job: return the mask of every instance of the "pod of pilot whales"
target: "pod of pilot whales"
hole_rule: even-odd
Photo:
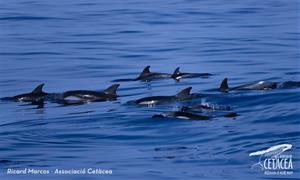
[[[9,97],[0,98],[2,101],[6,101],[29,102],[34,105],[38,105],[38,108],[44,108],[44,101],[48,101],[64,105],[79,105],[92,102],[114,101],[118,99],[117,90],[121,84],[114,84],[102,91],[84,90],[72,90],[59,93],[49,93],[43,91],[44,84],[40,84],[31,92]],[[192,120],[209,120],[218,116],[202,115],[202,111],[217,111],[224,112],[221,117],[229,117],[233,118],[239,115],[231,110],[233,109],[229,106],[213,104],[197,104],[190,106],[181,106],[178,111],[174,111],[162,112],[158,114],[154,114],[152,118],[174,118]],[[181,72],[179,68],[176,68],[173,74],[153,72],[150,71],[150,66],[147,66],[138,77],[131,79],[117,79],[112,82],[139,81],[149,82],[154,80],[167,79],[173,79],[177,81],[186,78],[206,78],[213,75],[209,73],[193,73]],[[165,96],[152,96],[134,100],[128,102],[128,104],[152,106],[162,104],[177,102],[188,101],[193,99],[206,97],[205,95],[200,93],[191,93],[192,87],[188,87],[173,95]],[[300,81],[292,81],[276,82],[262,81],[255,83],[249,83],[234,87],[229,87],[227,77],[221,83],[218,90],[225,93],[230,91],[249,90],[267,90],[283,88],[289,88],[300,87]]]

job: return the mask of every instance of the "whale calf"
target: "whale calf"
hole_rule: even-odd
[[[60,94],[59,93],[48,95],[53,97],[49,98],[56,102],[61,103],[68,105],[73,104],[83,104],[88,102],[103,101],[111,101],[116,100],[118,96],[116,92],[119,86],[119,84],[114,84],[112,85],[103,91],[80,90],[77,90],[67,91]]]
[[[0,99],[3,100],[9,100],[23,102],[39,102],[44,101],[45,97],[49,94],[45,92],[44,93],[43,88],[44,84],[40,84],[31,92],[30,93],[26,93],[10,97],[5,97]]]
[[[279,83],[279,82],[262,81],[255,83],[251,83],[238,86],[231,88],[228,85],[228,78],[224,78],[219,88],[220,91],[222,92],[226,92],[234,90],[267,90],[279,88],[285,88],[300,87],[300,81],[287,81]]]
[[[167,103],[167,102],[182,101],[187,100],[193,98],[199,97],[201,96],[200,94],[196,96],[196,95],[190,93],[190,92],[192,88],[193,87],[189,87],[184,89],[175,95],[171,96],[154,96],[142,98],[137,100],[133,101],[134,102],[137,104],[142,105],[151,105]]]
[[[213,75],[209,73],[186,73],[180,72],[180,68],[178,67],[177,67],[174,72],[171,76],[172,79],[173,77],[173,79],[178,81],[183,78],[188,78],[203,77],[207,77]]]

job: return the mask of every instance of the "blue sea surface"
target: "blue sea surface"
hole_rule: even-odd
[[[75,89],[102,90],[111,85],[115,79],[137,77],[145,66],[150,65],[152,71],[172,73],[178,66],[185,72],[213,73],[214,77],[183,79],[179,82],[169,79],[159,81],[145,82],[136,81],[122,82],[117,92],[120,96],[117,101],[92,103],[76,106],[62,106],[56,103],[47,102],[43,108],[19,102],[0,102],[0,179],[179,179],[288,179],[300,179],[300,106],[300,88],[222,93],[211,90],[218,88],[223,78],[228,77],[230,86],[265,80],[279,82],[290,80],[300,81],[299,8],[299,0],[230,0],[175,0],[171,1],[151,0],[72,1],[44,0],[2,0],[0,4],[0,96],[4,97],[29,92],[40,83],[45,83],[44,91],[57,93]],[[152,115],[162,112],[176,110],[185,103],[173,103],[148,107],[129,105],[125,102],[148,96],[159,95],[172,95],[189,86],[193,87],[192,92],[214,94],[211,98],[198,99],[188,103],[207,103],[231,106],[240,116],[233,118],[217,117],[207,121],[192,121],[172,118],[166,119],[152,119]],[[258,157],[250,157],[249,153],[266,149],[277,144],[293,144],[292,148],[284,153],[293,156],[293,175],[265,175],[263,170],[250,167],[258,161]],[[112,170],[114,174],[108,175],[27,175],[7,175],[7,168],[16,169],[28,168],[56,170],[61,169],[99,168]]]

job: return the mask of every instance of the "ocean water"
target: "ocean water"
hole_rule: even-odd
[[[150,65],[152,71],[172,73],[176,67],[181,67],[182,71],[189,72],[212,73],[216,75],[206,78],[182,79],[179,83],[170,79],[150,82],[122,82],[118,91],[119,97],[117,101],[107,102],[98,102],[77,106],[64,106],[54,103],[46,102],[44,108],[37,109],[36,106],[18,102],[0,102],[0,179],[171,179],[300,179],[300,138],[299,107],[300,95],[299,88],[223,93],[211,90],[218,87],[224,77],[228,77],[230,86],[263,80],[279,82],[289,80],[300,81],[299,67],[299,0],[242,0],[200,0],[149,1],[141,0],[84,1],[58,0],[11,0],[0,2],[0,97],[11,96],[30,91],[39,83],[45,83],[44,91],[49,92],[61,92],[78,89],[97,90],[105,89],[116,79],[137,77],[145,66]],[[172,118],[166,119],[151,119],[153,114],[177,109],[186,103],[207,103],[231,106],[240,116],[233,118],[216,117],[209,121],[191,121]],[[259,157],[249,157],[249,153],[285,143],[293,145],[292,149],[284,152],[293,156],[293,175],[266,175],[259,169],[250,167],[258,161]],[[209,98],[204,98],[182,103],[173,103],[151,107],[140,107],[126,104],[127,101],[154,95],[171,95],[188,86],[193,86],[192,92],[214,94]],[[99,168],[113,170],[113,175],[55,175],[7,175],[7,168],[16,169],[28,168],[56,170],[61,169]]]

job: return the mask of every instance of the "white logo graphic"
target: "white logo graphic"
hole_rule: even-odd
[[[294,173],[292,172],[293,168],[292,155],[283,155],[284,152],[291,149],[293,145],[289,144],[279,144],[281,145],[276,145],[264,150],[262,150],[250,153],[249,156],[259,156],[259,161],[253,165],[252,164],[252,168],[259,167],[263,172],[264,170],[266,175],[290,175]]]

